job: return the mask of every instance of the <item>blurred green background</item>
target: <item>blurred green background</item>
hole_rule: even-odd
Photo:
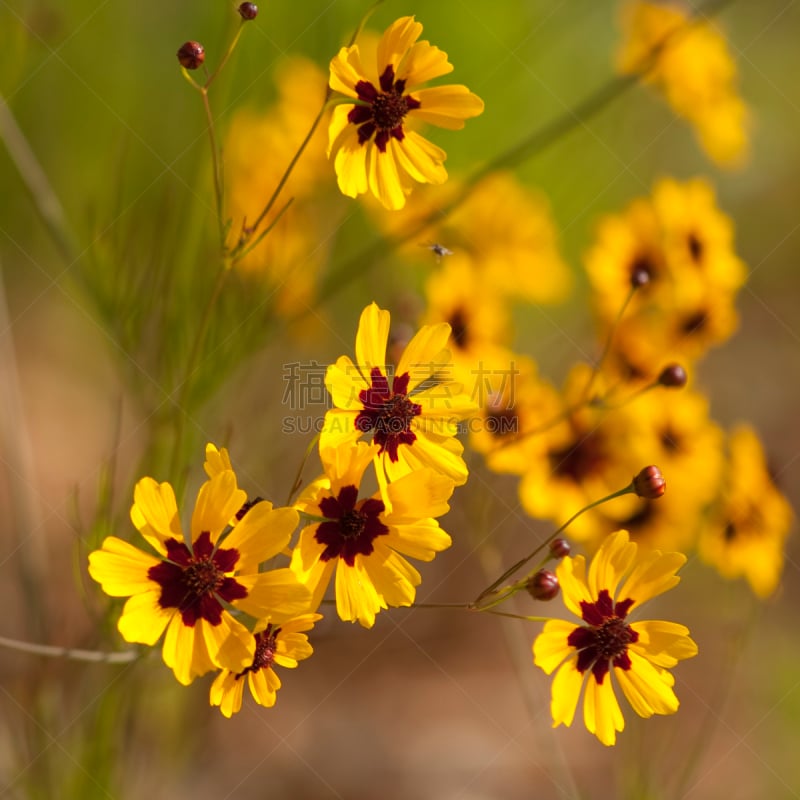
[[[539,626],[423,609],[382,614],[372,632],[325,619],[314,638],[315,656],[285,678],[274,710],[249,705],[231,722],[207,705],[207,681],[182,689],[154,654],[127,668],[69,663],[6,651],[0,657],[0,797],[196,798],[576,798],[580,797],[799,798],[800,646],[796,621],[800,548],[790,539],[783,585],[776,596],[758,608],[743,584],[725,584],[700,563],[689,562],[681,588],[653,605],[691,628],[702,655],[675,670],[683,709],[673,718],[629,721],[618,747],[607,751],[582,729],[549,731],[549,681],[531,665],[530,644]],[[88,585],[84,557],[100,535],[123,524],[146,445],[176,401],[176,382],[186,345],[158,348],[158,335],[187,338],[214,279],[216,239],[207,137],[201,101],[181,77],[174,53],[187,38],[202,41],[212,69],[240,21],[233,3],[136,3],[0,0],[0,90],[61,202],[75,241],[66,258],[49,236],[14,165],[0,147],[0,250],[5,318],[1,319],[0,581],[1,635],[65,646],[109,648],[119,639],[96,587]],[[617,211],[663,176],[708,175],[717,184],[719,206],[735,220],[738,251],[751,272],[740,298],[738,335],[703,361],[699,378],[722,425],[748,419],[762,435],[779,483],[797,508],[800,497],[800,276],[800,88],[800,4],[786,0],[738,0],[718,16],[741,70],[741,90],[755,118],[751,159],[742,171],[719,173],[700,152],[690,131],[654,94],[638,86],[517,169],[518,177],[546,192],[578,288],[563,307],[531,307],[518,315],[519,345],[557,379],[593,340],[581,262],[599,214]],[[429,39],[450,54],[454,78],[484,98],[487,111],[459,133],[437,131],[431,138],[447,150],[449,173],[462,176],[571,108],[610,78],[619,4],[594,0],[442,0],[414,3],[386,0],[369,23],[378,32],[400,15],[417,14]],[[340,336],[295,336],[253,317],[231,353],[223,391],[201,396],[187,427],[198,467],[204,441],[236,441],[233,456],[246,489],[281,498],[306,442],[278,435],[282,366],[287,360],[328,362],[349,347],[361,306],[369,299],[391,309],[404,266],[391,254],[360,266],[360,277],[312,310],[334,324]],[[211,95],[220,135],[236,109],[265,107],[275,94],[270,75],[285,54],[304,53],[323,67],[346,41],[369,4],[356,0],[264,3]],[[483,516],[504,515],[525,537],[547,534],[518,510],[514,483],[484,474],[454,501],[445,523],[456,545],[425,570],[419,600],[456,601],[470,598],[485,581],[468,535]],[[347,214],[331,259],[334,266],[377,236],[361,213]],[[183,277],[171,299],[188,308],[185,329],[153,314],[167,269]]]

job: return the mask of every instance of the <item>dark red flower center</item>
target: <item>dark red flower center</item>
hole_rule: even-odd
[[[359,143],[364,144],[374,136],[376,146],[380,152],[385,152],[389,139],[394,138],[400,141],[404,138],[403,120],[408,111],[419,108],[421,103],[409,95],[404,94],[406,80],[395,80],[395,71],[393,65],[388,65],[379,79],[379,89],[370,82],[362,80],[357,83],[355,87],[358,97],[365,105],[357,105],[348,114],[348,121],[358,126]]]
[[[582,673],[590,669],[597,683],[601,684],[612,665],[628,671],[631,667],[631,661],[627,651],[628,645],[637,641],[639,637],[638,633],[625,623],[625,618],[634,602],[631,598],[614,603],[606,589],[600,591],[596,603],[581,602],[582,619],[589,624],[577,628],[568,636],[567,643],[578,650],[577,669]]]
[[[356,554],[370,555],[374,548],[373,543],[376,538],[389,532],[388,527],[380,521],[379,516],[385,509],[384,503],[379,499],[369,498],[357,503],[358,488],[352,484],[341,488],[337,496],[323,498],[319,504],[319,508],[328,521],[319,524],[315,536],[318,543],[326,546],[320,558],[325,561],[337,558],[343,559],[348,566],[354,566]]]
[[[281,630],[281,627],[273,627],[272,624],[268,624],[265,630],[254,634],[256,644],[254,656],[252,664],[241,672],[235,675],[236,680],[250,672],[257,672],[263,669],[268,669],[273,666],[277,649],[277,638]]]
[[[231,577],[226,577],[226,572],[232,572],[239,558],[239,551],[233,548],[219,548],[215,550],[211,542],[209,532],[204,531],[193,544],[192,551],[184,543],[172,538],[166,540],[167,559],[148,570],[147,577],[160,585],[161,591],[158,604],[163,608],[175,608],[179,610],[184,624],[192,628],[201,617],[213,625],[220,625],[223,608],[221,601],[230,602],[247,597],[247,589]]]
[[[417,436],[410,428],[413,418],[422,413],[422,407],[411,400],[408,394],[409,373],[394,377],[390,388],[388,379],[376,366],[370,372],[371,382],[370,387],[360,392],[359,397],[363,407],[355,419],[355,428],[364,433],[373,432],[373,441],[380,445],[380,453],[386,451],[393,462],[398,460],[398,448],[400,444],[412,445]]]
[[[596,431],[583,434],[577,431],[573,440],[561,449],[550,452],[549,457],[554,473],[558,476],[578,484],[602,470],[607,460],[604,438]]]

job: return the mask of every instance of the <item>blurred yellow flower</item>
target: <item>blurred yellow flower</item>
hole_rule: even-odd
[[[417,41],[424,27],[412,17],[402,17],[388,27],[379,42],[374,58],[362,52],[359,43],[342,49],[330,62],[330,87],[355,102],[336,105],[330,125],[328,155],[335,154],[334,163],[340,191],[351,198],[369,191],[388,209],[402,209],[414,182],[441,183],[446,181],[445,152],[410,128],[417,121],[455,130],[463,128],[466,119],[483,113],[483,101],[462,85],[417,88],[428,81],[453,71],[446,54],[426,41]]]
[[[593,559],[587,575],[584,556],[565,557],[556,570],[567,608],[582,620],[582,626],[569,621],[549,620],[533,645],[534,663],[549,675],[556,671],[552,686],[551,712],[554,726],[572,724],[580,695],[584,693],[583,718],[587,729],[606,745],[615,745],[616,733],[624,730],[624,719],[612,683],[612,676],[637,714],[645,718],[658,714],[671,714],[677,711],[679,702],[673,690],[674,678],[668,670],[682,660],[696,655],[697,647],[685,626],[667,621],[628,621],[628,615],[641,604],[674,587],[681,579],[675,574],[687,559],[680,553],[662,553],[656,550],[639,555],[627,532],[623,530],[609,535]]]
[[[171,485],[144,478],[135,487],[131,520],[157,555],[150,554],[112,535],[89,558],[89,573],[110,596],[128,597],[117,627],[125,640],[153,646],[166,631],[162,653],[165,662],[183,685],[214,668],[224,667],[237,672],[252,663],[255,645],[251,633],[227,610],[232,607],[257,618],[277,622],[308,609],[309,595],[287,568],[258,573],[259,565],[285,548],[299,520],[295,509],[275,508],[263,501],[252,507],[229,533],[225,533],[247,500],[245,492],[238,488],[234,471],[222,468],[202,486],[198,494],[188,540],[182,534],[175,496]]]
[[[252,663],[239,672],[223,669],[216,677],[210,690],[210,705],[219,707],[222,714],[229,718],[241,709],[245,682],[256,702],[265,707],[271,707],[275,704],[277,690],[283,685],[273,667],[296,668],[299,662],[312,656],[313,650],[305,634],[322,616],[318,614],[305,614],[288,620],[279,625],[261,623],[254,634],[255,651]]]
[[[389,312],[372,303],[361,314],[355,343],[356,363],[344,355],[328,368],[325,381],[335,407],[327,412],[320,436],[320,450],[334,449],[357,440],[366,434],[372,434],[372,441],[379,446],[374,455],[377,477],[382,486],[426,465],[450,477],[459,485],[466,482],[468,471],[462,457],[463,447],[456,438],[458,422],[476,411],[476,406],[452,379],[452,356],[446,346],[452,330],[447,323],[423,326],[406,345],[395,370],[386,365],[386,352],[390,320]]]
[[[703,356],[709,348],[726,340],[735,331],[738,321],[734,305],[737,293],[746,279],[745,266],[734,250],[733,223],[717,206],[713,186],[701,177],[683,182],[666,177],[655,185],[651,198],[636,198],[621,214],[606,216],[598,226],[596,241],[584,257],[602,335],[606,335],[610,325],[617,325],[610,362],[624,379],[652,380],[669,361],[691,362]],[[617,319],[626,301],[625,313],[620,323]]]
[[[794,519],[794,513],[789,503],[776,486],[769,472],[761,443],[756,433],[749,426],[740,426],[730,434],[727,475],[720,505],[709,524],[704,529],[699,542],[699,553],[704,560],[716,567],[722,576],[729,579],[744,577],[759,597],[766,597],[774,592],[779,582],[784,562],[784,546]]]
[[[234,115],[224,143],[226,194],[231,220],[228,245],[231,249],[256,221],[309,130],[325,99],[325,75],[312,61],[295,55],[281,63],[276,71],[277,100],[266,110],[242,109]],[[267,236],[251,251],[236,263],[236,268],[250,280],[262,282],[271,293],[279,313],[296,313],[297,308],[312,301],[318,272],[328,253],[327,245],[339,220],[323,192],[327,171],[324,131],[318,128],[292,171],[281,196],[258,229],[263,230],[273,223],[289,198],[293,202]]]
[[[744,160],[748,144],[748,112],[737,91],[737,71],[725,39],[709,21],[690,17],[680,5],[634,0],[623,5],[621,18],[624,38],[617,55],[617,67],[624,74],[642,73],[646,81],[654,85],[661,91],[676,114],[688,120],[693,126],[702,146],[711,159],[723,166],[736,166]]]
[[[319,451],[326,474],[309,485],[295,504],[299,511],[326,520],[304,527],[293,555],[290,567],[313,595],[312,608],[318,607],[334,574],[337,613],[342,620],[355,621],[368,628],[373,626],[376,614],[388,606],[412,606],[421,577],[404,556],[428,561],[451,545],[450,536],[441,529],[435,518],[446,513],[454,485],[452,480],[427,468],[418,469],[390,484],[386,489],[389,503],[385,504],[380,493],[359,500],[359,490],[364,472],[373,459],[377,445],[359,442],[333,451]]]

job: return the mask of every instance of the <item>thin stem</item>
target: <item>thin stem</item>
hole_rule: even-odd
[[[320,434],[318,432],[312,439],[306,449],[297,471],[291,488],[285,504],[287,506],[291,505],[294,496],[299,490],[302,485],[302,472],[313,450],[320,438]],[[313,515],[304,515],[310,518]]]
[[[242,19],[235,35],[219,63],[213,72],[208,76],[204,85],[204,89],[208,89],[224,67],[230,58],[240,39],[246,21]]]
[[[629,305],[636,291],[637,287],[634,283],[630,289],[609,330],[600,356],[593,367],[592,371],[584,391],[584,400],[590,403],[591,391],[595,382],[610,351],[613,341],[614,336]]]
[[[522,567],[534,558],[537,554],[580,516],[590,510],[613,499],[635,492],[634,484],[632,483],[626,487],[610,494],[585,506],[575,513],[564,523],[541,543],[528,555],[518,561],[507,570],[492,584],[477,597],[473,604],[478,605],[482,599],[493,592],[504,582]]]
[[[200,89],[207,121],[207,128],[210,142],[216,206],[218,226],[220,237],[220,246],[224,252],[225,240],[225,229],[223,204],[224,200],[223,193],[222,169],[217,146],[214,123],[207,89],[208,83]]]
[[[201,317],[199,328],[186,363],[185,375],[180,387],[177,405],[178,412],[176,426],[176,431],[170,469],[170,475],[176,476],[180,456],[185,425],[184,421],[186,416],[193,375],[197,366],[202,346],[213,314],[213,310],[221,293],[228,271],[224,269],[218,273],[216,282]]]
[[[26,653],[51,657],[58,657],[87,662],[120,664],[129,663],[140,657],[140,651],[104,652],[29,643],[0,636],[0,646]]]
[[[4,98],[0,95],[0,137],[5,143],[8,153],[33,200],[37,212],[64,259],[70,263],[74,261],[78,250],[75,237],[67,222],[63,208],[42,167]]]

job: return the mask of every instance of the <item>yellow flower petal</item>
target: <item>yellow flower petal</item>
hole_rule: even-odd
[[[212,443],[206,444],[206,459],[204,465],[204,469],[208,476],[212,478],[219,473],[228,470],[232,470],[232,464],[228,452],[225,448],[219,449]]]
[[[358,44],[348,47],[343,47],[330,62],[330,86],[333,90],[354,98],[358,96],[355,87],[358,82],[362,80],[365,71],[362,65]]]
[[[365,380],[369,381],[369,372],[374,367],[378,367],[385,375],[386,363],[386,352],[390,323],[390,315],[388,311],[381,309],[373,301],[362,312],[360,318],[355,340],[356,366],[363,372]]]
[[[420,107],[409,112],[410,116],[436,126],[452,130],[463,129],[466,119],[480,115],[484,109],[484,103],[478,96],[469,91],[468,87],[461,85],[449,85],[417,90],[414,94],[415,98],[420,100]]]
[[[126,641],[152,646],[156,643],[177,611],[173,608],[164,609],[159,605],[160,589],[155,589],[151,591],[139,593],[131,597],[125,604],[117,626],[121,634]]]
[[[678,710],[679,702],[671,687],[670,683],[664,680],[662,672],[655,667],[651,663],[634,652],[629,652],[632,666],[630,670],[614,669],[615,676],[619,681],[623,691],[637,714],[645,718],[655,714],[665,715],[674,713]]]
[[[130,513],[133,524],[151,545],[160,552],[164,552],[163,542],[171,537],[183,542],[183,538],[174,491],[169,483],[157,483],[153,478],[145,477],[138,482],[134,490],[134,503]]]
[[[558,620],[549,620],[535,640],[533,644],[534,663],[549,675],[569,656],[574,653],[574,648],[567,643],[568,636],[577,628],[574,624],[566,621]]]
[[[426,518],[434,518],[442,516],[448,512],[450,508],[448,502],[453,492],[455,484],[450,478],[431,469],[420,469],[405,475],[386,488],[392,503],[392,525],[413,524],[419,521],[429,522]]]
[[[692,657],[697,654],[698,650],[696,643],[689,637],[689,629],[682,625],[665,621],[637,621],[631,624],[631,628],[640,635],[638,641],[630,645],[629,649],[639,653],[653,663],[661,667],[673,667],[681,660]]]
[[[397,20],[388,27],[382,36],[377,49],[377,66],[378,74],[381,75],[387,65],[393,65],[396,73],[402,58],[418,38],[423,29],[422,23],[416,22],[414,16],[405,16]]]
[[[675,573],[686,561],[686,557],[682,554],[677,552],[664,554],[656,550],[644,556],[636,566],[623,584],[617,597],[621,600],[628,598],[635,600],[632,608],[674,587],[680,582],[680,578]]]
[[[450,324],[442,322],[437,324],[422,326],[408,343],[397,365],[397,374],[402,375],[408,372],[409,376],[408,392],[413,391],[418,385],[427,380],[440,369],[446,368],[451,360],[449,352],[446,347],[451,331]]]
[[[446,156],[445,151],[433,144],[414,130],[406,130],[404,140],[392,144],[393,152],[400,161],[404,169],[414,180],[439,185],[446,181],[448,176],[444,163]]]
[[[368,169],[368,181],[369,189],[384,207],[390,210],[399,210],[405,205],[406,199],[405,183],[400,177],[396,160],[393,156],[393,148],[388,146],[386,151],[382,152],[375,146],[370,145],[367,163]]]
[[[435,78],[453,72],[453,65],[449,62],[447,54],[427,41],[422,41],[414,44],[408,52],[397,74],[397,78],[406,81],[406,91],[412,92],[416,100],[417,91],[413,91],[415,87]]]
[[[611,746],[615,744],[617,731],[621,732],[624,728],[624,719],[612,686],[610,675],[607,675],[603,684],[599,684],[590,676],[586,683],[584,702],[584,721],[586,728],[598,738],[605,746]]]
[[[358,621],[364,627],[371,628],[374,624],[376,614],[387,606],[383,599],[377,592],[365,571],[359,557],[352,568],[341,561],[337,564],[335,583],[335,591],[337,611],[341,619],[347,621]]]
[[[215,679],[210,690],[209,700],[211,706],[219,706],[221,712],[225,717],[230,718],[241,709],[243,696],[244,678],[236,678],[235,674],[228,670],[222,670]]]
[[[311,590],[302,584],[295,573],[289,568],[283,568],[253,575],[237,576],[236,580],[248,590],[247,597],[235,601],[234,605],[257,619],[266,619],[275,623],[279,623],[296,615],[309,611],[312,599]]]
[[[224,539],[222,546],[226,548],[236,548],[239,552],[239,559],[236,565],[237,570],[241,573],[256,571],[259,565],[281,552],[288,544],[291,537],[299,522],[298,512],[292,508],[273,508],[271,502],[261,501],[249,509],[241,521],[237,523],[230,535]]]
[[[360,565],[377,592],[388,606],[398,607],[409,606],[413,604],[416,592],[414,588],[421,583],[421,577],[419,573],[409,562],[386,546],[380,538],[374,542],[374,553],[370,557],[356,556],[356,562],[361,561]]]
[[[582,617],[581,602],[590,603],[594,602],[586,584],[586,568],[584,556],[580,555],[574,558],[566,556],[555,570],[559,581],[563,599],[568,609],[578,617]]]
[[[558,670],[553,680],[551,692],[551,713],[553,720],[553,727],[563,724],[568,727],[572,724],[583,681],[583,676],[576,668],[576,659],[573,658],[563,664]]]
[[[159,564],[161,560],[140,550],[132,545],[116,537],[110,536],[104,540],[100,549],[90,554],[88,571],[92,578],[100,584],[107,595],[118,597],[124,597],[153,590],[156,584],[147,577],[148,570]]]
[[[192,517],[191,528],[193,541],[197,540],[202,532],[209,532],[212,543],[216,542],[219,535],[245,503],[247,499],[246,493],[237,487],[236,477],[233,471],[227,470],[219,473],[201,486]]]
[[[628,531],[621,530],[607,536],[591,563],[588,576],[588,588],[593,597],[597,597],[602,590],[607,590],[614,599],[617,586],[622,577],[630,567],[636,557],[638,546],[634,543],[629,541]]]
[[[248,683],[251,693],[258,704],[268,708],[274,706],[276,699],[276,692],[282,685],[280,680],[276,673],[270,668],[268,669],[261,669],[248,673]]]

